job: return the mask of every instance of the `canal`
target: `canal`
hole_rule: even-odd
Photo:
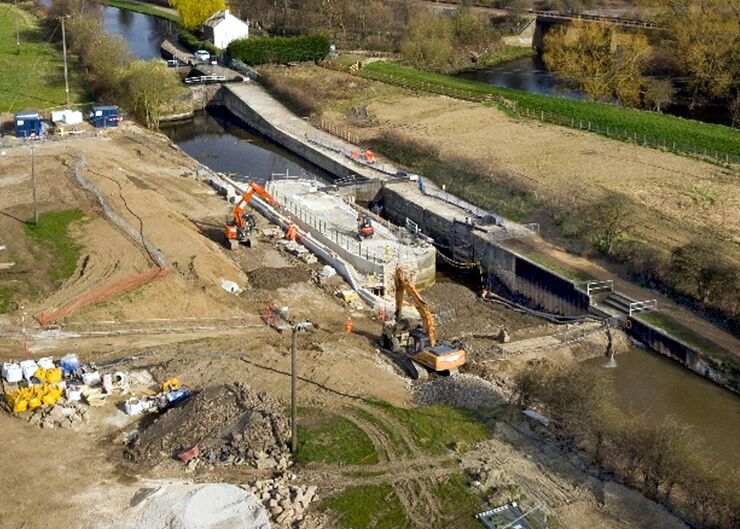
[[[618,406],[630,414],[641,414],[657,422],[671,415],[691,428],[717,460],[736,466],[740,463],[737,441],[740,437],[740,399],[728,391],[658,355],[640,348],[634,348],[617,357],[617,367],[607,371],[614,386]],[[277,172],[308,176],[326,177],[318,169],[250,130],[227,112],[212,111],[200,114],[188,121],[165,125],[162,130],[186,152],[205,165],[217,171],[234,173],[244,178],[264,179]],[[140,58],[158,57],[161,39],[175,31],[167,21],[136,13],[122,14],[121,10],[104,6],[105,29],[125,37]],[[474,72],[478,76],[489,75],[487,82],[543,93],[554,93],[559,90],[549,72],[544,72],[531,57],[514,61],[521,66],[519,72],[509,64],[496,67],[496,71],[511,70],[507,80],[501,80],[496,73]]]

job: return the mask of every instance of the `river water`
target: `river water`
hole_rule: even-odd
[[[584,92],[570,88],[549,70],[541,56],[533,55],[512,60],[490,67],[462,72],[457,75],[462,78],[491,84],[499,87],[517,89],[539,94],[560,96],[575,99],[583,100],[588,98]],[[667,113],[691,119],[727,125],[731,125],[731,119],[726,108],[721,106],[713,106],[697,107],[690,109],[685,105],[673,105],[666,108]]]
[[[718,461],[736,466],[740,465],[740,398],[658,355],[643,349],[633,348],[617,357],[617,367],[606,371],[614,386],[618,406],[630,414],[642,414],[659,422],[670,415],[692,428]],[[203,112],[191,120],[165,125],[162,130],[187,153],[216,171],[235,173],[243,178],[265,179],[274,173],[323,177],[321,171],[250,130],[227,112]],[[175,30],[169,22],[146,15],[125,12],[111,7],[103,7],[105,28],[127,39],[137,57],[145,59],[159,57],[159,46],[163,38]],[[525,58],[492,68],[464,75],[495,84],[541,93],[558,93],[572,97],[584,97],[577,94],[566,94],[536,58]],[[598,359],[594,363],[603,366],[604,360]]]

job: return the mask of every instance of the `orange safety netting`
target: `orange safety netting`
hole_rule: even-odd
[[[39,317],[40,325],[44,326],[66,316],[83,308],[99,302],[110,299],[129,290],[143,285],[157,278],[162,277],[169,273],[169,268],[165,267],[160,268],[158,267],[128,277],[122,280],[99,289],[84,295],[77,299],[57,309],[50,312],[42,312]]]

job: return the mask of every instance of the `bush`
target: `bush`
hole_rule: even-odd
[[[189,50],[193,52],[203,49],[216,56],[220,54],[220,50],[213,44],[209,41],[198,38],[198,36],[183,28],[178,33],[178,41]]]
[[[270,63],[280,63],[297,62],[323,59],[329,54],[330,42],[328,38],[322,35],[310,35],[302,37],[263,37],[255,39],[243,39],[234,41],[228,45],[227,51],[230,56],[252,66]]]

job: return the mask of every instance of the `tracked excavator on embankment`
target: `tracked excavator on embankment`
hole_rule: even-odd
[[[427,304],[413,284],[402,267],[398,267],[395,272],[395,319],[384,323],[381,341],[381,346],[395,354],[404,354],[403,361],[413,379],[426,379],[429,372],[444,374],[455,374],[459,367],[466,363],[466,353],[464,349],[451,344],[437,341],[434,318]],[[402,316],[405,293],[410,299],[420,314],[421,322],[415,322]]]
[[[262,187],[254,182],[250,182],[246,190],[232,212],[232,217],[227,223],[224,230],[226,240],[231,250],[235,250],[240,243],[246,243],[247,246],[252,247],[256,245],[256,240],[253,236],[255,225],[254,217],[250,214],[244,212],[244,209],[255,194],[263,198],[273,206],[277,206],[277,201]]]

